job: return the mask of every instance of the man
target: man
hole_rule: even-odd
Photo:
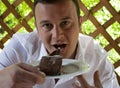
[[[3,50],[0,54],[0,69],[1,67],[0,76],[0,82],[1,88],[54,88],[119,88],[119,87],[114,71],[112,64],[107,60],[107,55],[105,51],[99,45],[95,43],[91,37],[81,34],[79,34],[80,26],[79,8],[78,1],[76,0],[35,0],[34,5],[35,24],[37,29],[37,30],[27,34],[15,34],[9,43]],[[60,54],[65,58],[74,59],[78,59],[83,60],[90,65],[90,70],[86,73],[85,74],[74,77],[64,78],[60,78],[56,84],[54,79],[45,79],[45,75],[34,67],[30,65],[26,64],[32,61],[39,60],[42,56],[47,55],[52,52],[56,50],[58,48],[60,48]]]

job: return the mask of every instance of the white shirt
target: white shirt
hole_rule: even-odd
[[[85,78],[89,84],[94,85],[93,80],[93,75],[96,70],[98,70],[100,75],[100,79],[103,85],[103,88],[120,88],[116,79],[116,76],[114,72],[114,68],[112,64],[108,61],[107,56],[107,55],[106,51],[102,48],[96,43],[94,42],[93,38],[82,34],[79,34],[78,42],[78,46],[75,59],[81,59],[90,65],[90,69],[87,73],[83,74]],[[43,56],[48,54],[47,53],[43,44],[40,39],[39,37],[38,39],[37,32],[35,31],[32,32],[27,34],[14,34],[11,40],[5,47],[0,54],[0,69],[3,69],[8,66],[15,63],[21,62],[28,63],[32,60],[34,61],[39,59]],[[55,85],[55,81],[52,79],[46,79],[46,80],[43,84],[39,85],[36,84],[33,88],[72,88],[72,84],[77,81],[77,78],[75,77],[69,77],[65,78],[61,78]]]

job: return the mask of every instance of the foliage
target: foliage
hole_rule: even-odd
[[[102,25],[112,17],[112,16],[109,12],[105,7],[102,7],[102,8],[97,11],[98,12],[93,13],[93,14],[100,24]],[[118,38],[119,36],[120,38],[120,24],[118,22],[114,22],[111,26],[109,26],[106,30],[109,34],[114,40]],[[91,20],[89,20],[85,21],[82,25],[82,32],[89,35],[89,34],[93,33],[96,29],[94,25],[89,21]],[[120,60],[120,55],[113,49],[111,49],[108,53],[108,57],[109,55],[108,59],[113,63],[114,63],[119,60]],[[100,0],[81,0],[89,10],[97,4],[98,4]],[[95,39],[97,41],[101,44],[103,48],[107,46],[109,43],[104,37],[104,36],[101,35],[103,34],[99,34]],[[111,0],[109,1],[111,5],[115,8],[117,12],[120,11],[120,7],[119,3],[120,5],[120,0]],[[84,15],[82,12],[82,16]],[[119,45],[120,47],[120,44]]]
[[[21,18],[20,19],[16,19],[16,18],[11,12],[4,20],[4,21],[8,26],[11,30],[23,19],[29,14],[32,10],[26,3],[24,0],[21,4],[16,7],[16,11],[20,14]],[[112,16],[109,12],[105,7],[100,8],[97,12],[93,13],[93,14],[100,24],[102,25],[112,17]],[[120,38],[120,24],[118,22],[114,22],[111,26],[109,26],[106,30],[109,34],[114,40],[118,38],[119,36]],[[89,19],[83,23],[82,24],[82,31],[83,33],[88,35],[92,33],[96,30],[96,28],[90,20]],[[118,55],[114,49],[111,49],[108,53],[109,57],[108,57],[112,63],[116,62],[116,61],[120,60],[120,55]],[[100,0],[81,0],[85,5],[87,8],[88,9],[90,10],[100,2]],[[102,34],[98,34],[100,35],[96,36],[95,40],[97,41],[101,44],[103,48],[107,46],[109,43],[104,37]],[[110,3],[117,12],[120,12],[120,0],[109,0]],[[0,1],[0,15],[2,15],[7,9],[7,8],[1,0]],[[34,21],[35,21],[34,18],[29,19],[31,20],[27,20],[27,22],[33,30],[35,28]],[[1,25],[0,26],[0,39],[4,38],[3,37],[7,35],[7,32],[5,31],[3,32],[4,29],[3,29]],[[22,32],[23,33],[27,32],[23,26],[18,32]],[[12,4],[17,0],[7,0],[11,3],[9,4]],[[81,9],[81,16],[84,16],[84,13]],[[32,2],[35,0],[31,0]],[[119,45],[120,47],[120,44]]]
[[[112,5],[117,12],[119,12],[120,10],[120,0],[110,0],[111,5]]]
[[[8,26],[10,29],[14,28],[18,23],[18,21],[15,16],[11,13],[4,19],[4,21]],[[11,20],[11,18],[12,18],[12,19]]]
[[[18,5],[16,9],[17,11],[21,16],[23,18],[29,14],[32,10],[31,9],[25,2],[24,0],[19,6]],[[25,11],[24,9],[25,7]]]
[[[88,9],[90,9],[96,5],[101,1],[99,0],[81,0],[87,8]]]
[[[117,52],[113,49],[111,49],[108,53],[108,57],[109,55],[108,59],[113,63],[118,62],[116,61],[120,60],[120,57],[118,53],[115,53]]]
[[[88,20],[83,23],[82,24],[82,31],[84,34],[88,34],[93,33],[96,29],[96,28],[90,20]]]
[[[10,4],[12,4],[17,0],[8,0]]]
[[[120,38],[120,25],[117,21],[115,22],[110,26],[106,29],[107,31],[111,36],[114,40],[118,38],[119,36]]]
[[[95,40],[100,43],[100,45],[104,48],[110,43],[105,39],[107,38],[103,38],[105,37],[101,34],[100,34],[96,36]]]
[[[1,0],[0,1],[0,15],[4,13],[4,12],[7,8],[4,4],[4,2],[3,4]]]
[[[112,16],[109,12],[105,7],[102,7],[102,8],[98,10],[98,11],[94,13],[94,15],[101,25],[102,25],[106,22],[111,18],[112,18]]]

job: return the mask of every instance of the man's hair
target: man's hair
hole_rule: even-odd
[[[65,1],[63,0],[34,0],[34,9],[33,7],[34,14],[35,16],[35,8],[37,4],[37,3],[50,4],[62,1]],[[78,0],[72,0],[76,7],[76,12],[77,10],[78,19],[80,16],[80,10]]]

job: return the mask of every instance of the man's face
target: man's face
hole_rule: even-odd
[[[78,37],[79,31],[79,25],[78,18],[75,6],[72,0],[65,0],[64,2],[52,4],[43,4],[39,3],[36,5],[35,12],[36,22],[36,26],[38,31],[38,35],[45,46],[49,54],[58,48],[60,48],[60,54],[64,56],[66,58],[74,58],[74,56],[77,44]]]

